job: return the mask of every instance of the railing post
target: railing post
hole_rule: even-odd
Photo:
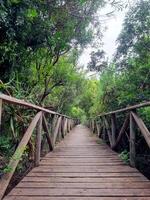
[[[102,134],[102,128],[103,130],[102,126],[103,128],[101,116],[99,119],[99,133],[98,137],[101,138]]]
[[[98,138],[100,134],[99,124],[100,123],[96,122],[96,126],[97,132]]]
[[[136,155],[135,142],[136,137],[135,132],[135,122],[131,113],[130,114],[130,165],[133,167],[135,167],[135,157]]]
[[[112,114],[111,118],[111,122],[112,136],[112,145],[114,145],[116,141],[116,115],[114,114]]]
[[[112,136],[110,127],[108,122],[106,116],[104,116],[104,121],[107,135],[108,135],[109,142],[112,149]]]
[[[94,128],[95,122],[96,121],[92,120],[92,131],[94,134]]]
[[[58,131],[58,141],[60,142],[62,138],[62,117],[61,120]]]
[[[102,117],[102,138],[105,142],[106,140],[106,130],[104,120]]]
[[[42,114],[37,124],[36,133],[35,148],[35,166],[39,166],[40,159],[41,153],[41,141],[42,127]]]
[[[91,119],[89,122],[89,127],[91,130]]]
[[[59,132],[60,128],[59,130],[60,127],[62,116],[58,116],[60,117],[58,118],[56,126],[54,131],[53,138],[53,146],[55,146],[55,143],[57,139]]]
[[[62,118],[61,127],[61,135],[63,139],[65,135],[64,130],[65,118],[65,117]]]
[[[70,119],[68,119],[68,134],[70,131]]]

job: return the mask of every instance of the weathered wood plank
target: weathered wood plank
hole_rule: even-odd
[[[67,197],[68,196],[62,197],[58,197],[54,196],[48,197],[49,196],[46,196],[42,197],[42,200],[93,200],[93,197]],[[94,197],[94,200],[144,200],[149,200],[149,197],[138,197],[139,198],[135,197]],[[7,200],[41,200],[41,197],[37,196],[31,196],[33,197],[29,196],[27,197],[25,196],[8,196],[4,199]]]
[[[33,182],[34,185],[34,182],[52,182],[59,183],[57,182],[68,183],[115,183],[117,182],[122,183],[120,182],[124,183],[126,182],[130,184],[133,182],[148,182],[150,181],[143,176],[141,177],[109,177],[102,178],[88,177],[73,177],[75,178],[69,177],[34,177],[36,176],[32,177],[27,176],[21,181],[24,182]]]
[[[111,116],[111,123],[112,137],[112,145],[115,145],[116,140],[116,136],[117,126],[116,128],[117,125],[116,120],[116,116],[117,115],[113,114]]]
[[[42,135],[41,137],[42,131],[42,114],[37,124],[36,136],[35,143],[35,166],[39,166],[40,159],[41,155],[41,139]]]
[[[67,133],[67,120],[69,119],[65,118],[64,126],[64,130],[63,131],[65,136]]]
[[[53,147],[55,145],[58,134],[59,129],[62,117],[59,117],[57,121],[56,128],[55,126],[53,137]]]
[[[33,186],[33,182],[21,182],[18,186],[17,184],[17,188],[57,188],[84,188],[88,189],[92,188],[99,189],[97,188],[102,189],[121,189],[126,188],[126,189],[130,188],[129,189],[139,188],[138,189],[146,188],[149,189],[150,187],[150,182],[133,182],[130,186],[128,182],[121,182],[113,183],[113,185],[110,181],[109,183],[107,182],[102,184],[96,183],[66,183],[68,182],[64,183],[58,182],[59,183],[51,182],[44,182],[38,183],[40,182],[35,182]]]
[[[87,172],[47,172],[40,171],[36,172],[33,172],[28,174],[28,177],[36,177],[34,176],[39,177],[67,177],[82,178],[86,177],[91,178],[97,178],[114,177],[141,177],[142,175],[138,173],[128,172],[117,172],[119,173],[115,172],[93,172],[95,173]]]
[[[115,197],[119,196],[126,197],[150,197],[150,190],[148,189],[123,189],[125,188],[119,189],[85,189],[87,190],[80,188],[82,189],[68,189],[70,188],[64,189],[59,188],[54,188],[51,190],[48,188],[16,188],[10,192],[10,195],[23,196],[21,195],[32,196],[42,196],[40,197],[47,196],[68,196],[72,197],[73,196],[78,197],[83,196],[87,197],[89,196],[94,197],[98,196],[103,197]]]
[[[132,114],[130,114],[130,165],[133,167],[135,167],[135,157],[136,153],[135,144],[135,140],[136,136],[135,131],[135,124]]]

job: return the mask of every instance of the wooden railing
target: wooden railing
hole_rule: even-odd
[[[2,199],[11,179],[22,156],[24,152],[26,147],[30,140],[34,130],[35,130],[36,134],[35,141],[35,153],[34,158],[35,166],[38,166],[40,161],[41,155],[41,142],[42,138],[41,134],[43,130],[46,135],[47,143],[48,143],[49,151],[52,151],[54,148],[57,140],[59,140],[65,136],[74,126],[76,124],[76,120],[72,119],[69,117],[44,108],[39,106],[34,105],[30,103],[28,103],[22,100],[19,100],[15,98],[2,94],[0,94],[0,127],[2,124],[2,116],[3,104],[14,105],[23,107],[32,111],[36,112],[36,113],[24,134],[11,159],[8,165],[11,170],[8,172],[3,174],[3,175],[0,180],[0,199]],[[52,121],[53,128],[51,130],[49,127],[50,124],[48,122],[51,117]]]
[[[97,133],[99,137],[108,142],[110,146],[113,150],[117,149],[118,145],[121,145],[122,138],[125,134],[127,136],[129,143],[129,155],[130,165],[135,168],[136,152],[136,146],[135,148],[136,140],[136,132],[137,128],[142,134],[148,146],[150,147],[150,133],[148,129],[143,121],[139,116],[137,113],[138,113],[138,109],[145,107],[150,106],[150,102],[146,102],[133,106],[107,113],[102,114],[90,119],[89,122],[89,127],[90,127],[92,131]],[[119,131],[117,125],[117,121],[119,118],[117,119],[117,115],[127,115],[124,117],[124,121]]]

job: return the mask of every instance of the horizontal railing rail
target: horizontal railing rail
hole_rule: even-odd
[[[110,112],[106,113],[102,113],[102,114],[95,116],[97,117],[92,117],[92,119],[95,118],[108,115],[115,114],[123,112],[126,112],[137,109],[150,106],[150,101],[149,101],[147,102],[146,102],[138,104],[131,106],[129,106],[125,108],[120,109]]]
[[[46,109],[42,107],[29,103],[23,100],[17,99],[13,97],[0,93],[0,97],[1,101],[8,102],[6,103],[14,104],[22,106],[29,108],[34,109],[38,111],[42,111],[47,113],[61,116],[69,118],[71,117],[55,112],[48,109]]]
[[[28,145],[30,141],[34,131],[35,129],[35,149],[34,156],[33,161],[34,159],[35,166],[39,166],[39,164],[41,157],[42,130],[43,131],[45,135],[49,149],[49,152],[53,150],[57,141],[59,141],[63,138],[64,138],[67,133],[70,132],[77,122],[77,120],[71,118],[65,115],[52,111],[36,105],[15,98],[1,93],[0,96],[0,131],[1,129],[2,122],[3,108],[3,104],[14,105],[24,107],[27,109],[34,110],[37,112],[31,121],[21,140],[12,156],[8,165],[9,171],[4,173],[1,178],[0,181],[0,199],[2,199],[14,173],[18,164],[22,157],[27,145]],[[50,123],[49,121],[51,121],[51,125]]]
[[[126,135],[128,139],[129,143],[129,155],[130,165],[133,167],[137,166],[136,165],[135,159],[136,161],[136,134],[137,130],[140,130],[148,146],[150,147],[150,132],[146,126],[144,122],[138,114],[138,109],[150,106],[150,101],[136,105],[132,106],[130,106],[125,108],[110,112],[101,114],[95,117],[89,119],[89,126],[92,130],[92,131],[97,133],[99,137],[108,142],[110,146],[113,150],[117,149],[118,145],[121,145],[121,142],[124,135]],[[121,127],[119,131],[118,129],[117,118],[117,114],[127,115],[124,118],[124,122],[123,122]]]

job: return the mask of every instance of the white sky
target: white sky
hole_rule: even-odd
[[[103,47],[99,47],[102,49],[106,52],[106,54],[109,59],[110,60],[115,52],[116,46],[116,40],[120,32],[121,32],[122,26],[123,21],[125,16],[126,10],[122,10],[124,11],[119,11],[115,12],[115,16],[112,17],[108,20],[105,23],[107,27],[107,29],[104,33],[104,38],[103,36],[102,42],[104,43]],[[89,47],[84,50],[79,59],[78,64],[81,66],[85,66],[85,68],[90,60],[90,54],[93,48]],[[111,10],[109,6],[108,8],[103,9],[103,12],[106,13],[110,12],[112,9]],[[101,15],[102,11],[102,9],[100,13]]]

